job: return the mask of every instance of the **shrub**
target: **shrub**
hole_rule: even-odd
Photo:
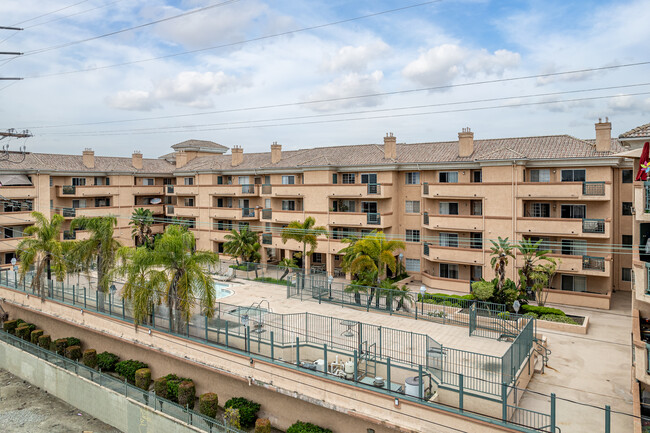
[[[299,421],[295,423],[287,429],[286,433],[332,433],[331,429],[325,429],[319,426],[315,425],[311,423],[306,423]]]
[[[217,394],[213,393],[204,393],[199,398],[199,412],[202,414],[212,418],[216,417],[218,410],[218,398]]]
[[[23,325],[26,325],[29,329],[30,335],[31,333],[31,332],[38,328],[35,326],[37,325],[30,323],[23,323]]]
[[[229,426],[237,429],[241,428],[239,410],[234,408],[228,408],[226,409],[225,410],[224,419],[225,423]]]
[[[30,330],[28,326],[24,324],[22,324],[16,328],[15,333],[16,336],[24,340],[29,341],[31,331]]]
[[[181,382],[178,386],[178,404],[182,406],[189,406],[190,409],[193,409],[195,405],[196,394],[194,382],[190,380],[186,380]]]
[[[30,335],[30,342],[33,344],[38,344],[38,340],[40,336],[44,334],[44,331],[39,329],[35,329],[37,330],[33,330]]]
[[[489,300],[494,295],[495,287],[492,282],[481,280],[482,281],[477,281],[471,284],[472,293],[478,300],[485,301]]]
[[[151,384],[151,370],[148,368],[141,368],[135,372],[135,386],[144,390],[148,390]]]
[[[83,352],[82,360],[83,364],[91,368],[95,368],[97,365],[97,354],[95,349],[88,349]]]
[[[260,409],[261,405],[255,402],[246,399],[241,397],[229,399],[225,404],[224,408],[229,408],[231,407],[239,410],[240,418],[240,422],[242,427],[247,429],[253,426],[257,417],[257,413]]]
[[[155,380],[154,381],[154,391],[157,396],[167,399],[168,397],[168,385],[167,378],[165,377],[161,377]]]
[[[271,424],[269,419],[263,418],[258,418],[255,423],[255,428],[254,433],[271,433]]]
[[[70,359],[77,361],[82,358],[82,352],[80,346],[70,346],[65,349],[65,356]]]
[[[546,307],[535,306],[527,304],[521,306],[522,311],[525,313],[531,312],[537,314],[538,316],[547,315],[552,315],[567,316],[562,310],[554,308]]]
[[[115,372],[121,376],[127,379],[128,383],[135,384],[135,374],[137,370],[148,368],[148,365],[140,361],[136,360],[124,360],[126,361],[117,362],[115,365]]]
[[[21,326],[19,325],[26,323],[25,321],[19,318],[20,319],[16,319],[17,325],[17,326]]]
[[[502,313],[498,313],[498,317],[501,319],[505,320],[509,320],[510,318],[510,313],[508,312],[500,312]]]
[[[46,334],[41,336],[38,339],[38,344],[41,348],[48,349],[50,348],[51,342],[51,336]]]
[[[536,319],[539,317],[536,313],[530,312],[526,312],[528,313],[523,314],[523,317],[528,317]]]
[[[119,356],[105,351],[97,356],[97,364],[99,368],[103,371],[114,371],[116,365],[119,361]]]
[[[270,277],[259,277],[254,279],[254,281],[257,281],[272,284],[285,285],[285,286],[289,284],[289,280],[281,280]]]
[[[172,401],[178,403],[178,396],[179,384],[182,382],[187,381],[191,382],[193,379],[185,378],[180,378],[174,374],[170,374],[165,377],[167,385],[167,398]]]
[[[578,324],[575,320],[569,317],[560,315],[550,314],[540,315],[539,319],[542,320],[554,322],[571,324],[576,325]]]
[[[15,331],[19,324],[17,320],[8,320],[10,321],[5,321],[3,324],[3,330],[8,333],[13,335],[14,333],[15,335]]]
[[[65,354],[65,350],[67,346],[67,339],[63,338],[62,339],[58,339],[53,342],[54,350],[58,355],[64,356]]]
[[[78,338],[72,337],[68,337],[66,338],[67,342],[67,346],[81,346],[81,342]]]

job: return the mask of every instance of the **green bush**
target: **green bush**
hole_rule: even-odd
[[[530,312],[526,312],[528,313],[523,314],[523,317],[528,317],[536,319],[539,317],[536,313]]]
[[[58,355],[64,356],[65,354],[65,350],[67,347],[67,339],[63,338],[62,339],[58,339],[53,342],[54,350]]]
[[[82,358],[82,352],[80,346],[70,346],[65,349],[65,356],[70,359],[77,361]]]
[[[505,320],[509,320],[510,318],[510,313],[508,312],[500,312],[502,313],[498,313],[498,317],[501,319]]]
[[[551,314],[540,315],[539,319],[542,320],[554,322],[570,324],[577,325],[578,323],[573,319],[569,317],[560,315],[552,314]]]
[[[493,297],[495,291],[495,287],[493,283],[485,280],[481,280],[473,283],[471,285],[472,292],[476,299],[483,301],[487,301]]]
[[[36,329],[37,329],[37,326],[34,324],[30,323],[26,323],[26,325],[29,329],[31,331],[29,331],[30,333]]]
[[[124,360],[126,361],[117,362],[115,365],[115,372],[121,376],[127,379],[128,383],[135,384],[135,374],[137,370],[148,368],[148,365],[140,361],[136,360]]]
[[[17,326],[21,326],[19,325],[26,323],[25,321],[19,318],[17,320],[16,318]]]
[[[295,423],[287,429],[286,433],[332,433],[331,429],[325,429],[319,426],[315,425],[311,423],[306,423],[299,421]]]
[[[178,399],[179,383],[186,381],[192,382],[192,379],[179,377],[174,374],[170,374],[165,377],[167,385],[167,398],[172,401],[178,403]]]
[[[226,410],[225,408],[224,420],[228,426],[239,429],[241,428],[239,410],[234,408],[227,408]]]
[[[15,331],[19,324],[17,320],[8,320],[10,321],[5,321],[3,324],[3,330],[8,333],[13,335],[14,333],[15,335]]]
[[[539,316],[546,315],[552,315],[567,316],[562,310],[554,308],[546,307],[535,306],[527,304],[521,305],[521,310],[525,313],[530,313],[528,312],[534,313]]]
[[[199,398],[199,412],[202,414],[212,418],[216,417],[218,410],[218,398],[217,394],[213,393],[204,393]]]
[[[141,368],[135,372],[135,386],[144,390],[148,390],[151,384],[151,370],[148,368]]]
[[[81,346],[81,342],[78,338],[72,337],[68,337],[66,338],[67,342],[67,346]]]
[[[97,354],[95,349],[88,349],[83,352],[82,361],[83,364],[91,368],[95,368],[97,365]]]
[[[258,418],[255,423],[255,426],[254,433],[272,433],[270,420],[265,418]]]
[[[270,277],[259,277],[254,279],[254,281],[257,281],[271,284],[284,285],[290,285],[294,286],[294,284],[289,282],[288,280],[281,280]]]
[[[155,380],[154,381],[154,391],[157,396],[167,399],[168,397],[168,385],[167,378],[165,377],[161,377]]]
[[[41,348],[48,349],[49,351],[51,344],[51,336],[46,334],[41,336],[38,339],[38,344]]]
[[[21,324],[23,325],[18,326],[15,331],[15,334],[17,337],[27,341],[29,341],[31,332],[29,328],[30,327],[25,324]]]
[[[225,403],[225,408],[229,408],[231,407],[239,410],[241,426],[247,429],[253,427],[257,418],[257,412],[260,410],[261,406],[260,404],[246,399],[241,397],[232,398]]]
[[[186,380],[181,382],[178,386],[178,404],[184,407],[187,406],[191,409],[195,407],[196,392],[194,383],[190,380]]]
[[[107,372],[114,371],[116,365],[119,361],[119,356],[105,351],[97,356],[97,366],[103,371]]]
[[[33,330],[30,335],[30,342],[33,344],[38,344],[38,340],[40,336],[44,334],[44,331],[39,329],[35,329],[37,330]]]

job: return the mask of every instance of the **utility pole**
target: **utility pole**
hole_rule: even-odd
[[[0,26],[0,30],[4,30],[21,31],[24,29],[22,28],[6,26]],[[0,77],[0,81],[5,81],[10,80],[12,81],[21,80],[24,78],[16,77]],[[19,52],[0,52],[0,55],[7,55],[20,56],[24,54],[20,52]]]
[[[29,138],[33,136],[28,130],[25,130],[21,132],[15,132],[15,130],[11,129],[10,129],[6,132],[0,132],[0,140],[1,140],[8,137],[19,138]]]

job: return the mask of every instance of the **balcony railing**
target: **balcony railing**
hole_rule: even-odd
[[[263,220],[271,220],[272,216],[272,209],[268,208],[266,209],[262,209],[262,215],[261,215]]]
[[[271,245],[272,243],[272,234],[268,233],[266,233],[262,235],[262,244],[265,245]]]
[[[582,219],[582,229],[583,233],[605,233],[605,219]]]
[[[75,195],[76,193],[76,186],[72,185],[63,185],[62,188],[62,194],[67,195]]]
[[[255,209],[253,208],[242,208],[242,217],[246,218],[247,217],[255,217]]]
[[[605,272],[605,260],[603,257],[599,257],[583,256],[582,261],[582,270],[595,270]]]
[[[605,196],[605,182],[583,182],[583,195],[588,196]]]
[[[646,183],[644,188],[645,194],[645,211],[646,213],[650,213],[650,183]]]
[[[423,254],[426,256],[430,255],[429,254],[429,243],[425,242],[423,245]]]
[[[426,182],[424,182],[423,185],[423,195],[428,195],[429,193],[429,184]]]
[[[169,215],[173,215],[174,213],[174,206],[172,205],[167,205],[166,208],[166,214]]]
[[[245,184],[241,185],[241,190],[242,194],[254,194],[255,190],[255,185],[253,184]]]
[[[76,209],[74,208],[62,208],[62,213],[63,217],[75,217],[76,215]]]
[[[424,225],[428,225],[429,223],[429,216],[428,212],[424,212],[423,217],[423,223]]]
[[[381,217],[379,213],[367,213],[367,224],[377,225],[381,223]]]
[[[271,194],[272,192],[272,185],[270,184],[263,184],[262,187],[262,194]]]
[[[369,195],[376,194],[380,194],[381,192],[381,184],[377,183],[368,183],[367,186],[367,194]]]
[[[166,193],[169,194],[173,194],[174,192],[174,186],[172,185],[167,185],[166,189]]]

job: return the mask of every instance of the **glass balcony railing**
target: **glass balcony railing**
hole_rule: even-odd
[[[65,195],[72,195],[76,194],[76,186],[72,185],[66,185],[62,186],[62,194]]]
[[[605,259],[602,257],[593,257],[584,255],[582,261],[582,270],[595,270],[605,272]]]
[[[271,194],[272,192],[272,185],[270,184],[263,184],[262,187],[262,194]]]
[[[605,219],[582,219],[582,229],[583,233],[605,233]]]
[[[423,185],[423,195],[428,195],[429,193],[429,184],[426,182],[424,182]]]
[[[377,183],[368,183],[367,186],[367,194],[369,195],[380,194],[381,192],[381,184]]]
[[[272,209],[268,208],[270,209],[262,209],[262,215],[261,215],[263,220],[270,220],[272,217]]]
[[[367,224],[377,225],[381,223],[381,215],[378,213],[367,213]]]
[[[266,233],[262,235],[262,244],[265,245],[271,245],[272,243],[272,234],[268,233]]]
[[[582,193],[586,196],[605,196],[605,182],[583,182],[583,189]]]
[[[174,192],[174,186],[172,185],[167,185],[166,189],[166,193],[169,194],[173,194]]]
[[[255,209],[253,208],[242,208],[242,217],[246,218],[255,217]]]
[[[167,205],[166,208],[166,214],[171,215],[175,214],[174,213],[174,206],[172,205]]]
[[[428,225],[429,223],[429,216],[428,212],[424,212],[423,217],[423,223],[424,225]]]
[[[644,187],[645,195],[645,213],[650,213],[650,183],[646,182]]]
[[[63,217],[75,217],[76,215],[76,209],[74,208],[62,208],[62,213]]]
[[[423,254],[426,256],[430,255],[429,254],[429,243],[425,242],[423,245]]]
[[[241,185],[241,190],[242,194],[253,194],[255,191],[255,185],[253,184],[245,184]]]

